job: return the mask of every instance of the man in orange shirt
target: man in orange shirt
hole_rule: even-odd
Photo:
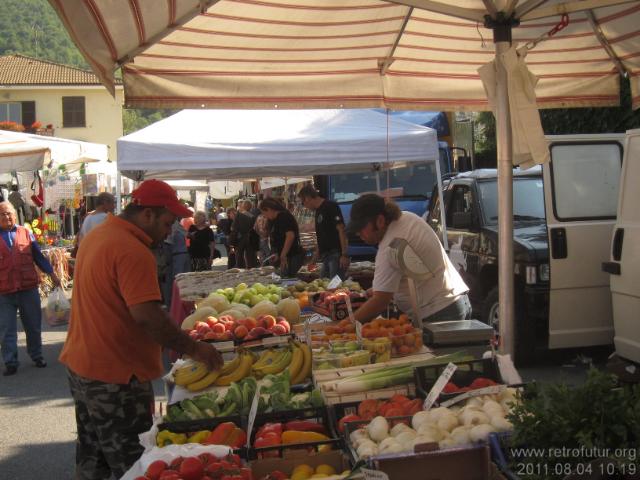
[[[192,214],[178,200],[176,193],[168,184],[154,179],[142,183],[132,194],[133,200],[119,216],[111,216],[89,233],[78,250],[69,332],[59,360],[67,366],[70,386],[75,405],[78,436],[76,447],[76,479],[91,480],[120,478],[140,456],[143,450],[137,436],[151,428],[154,399],[151,381],[164,373],[160,350],[164,347],[186,354],[213,369],[222,367],[222,357],[211,344],[195,341],[177,327],[161,307],[161,295],[158,283],[155,257],[149,248],[162,242],[170,232],[176,218]]]

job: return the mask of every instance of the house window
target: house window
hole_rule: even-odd
[[[20,102],[8,102],[6,103],[0,103],[0,121],[8,121],[15,122],[21,125],[22,121],[22,106]]]
[[[73,97],[62,97],[63,117],[63,127],[67,128],[74,127],[86,127],[85,112],[85,97],[77,96]]]

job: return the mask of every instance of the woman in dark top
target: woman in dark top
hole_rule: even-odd
[[[294,277],[302,265],[304,260],[304,252],[301,246],[298,225],[294,216],[278,201],[272,198],[267,198],[261,201],[259,207],[264,216],[269,220],[269,227],[272,253],[275,255],[274,264],[280,267],[280,274],[284,277]]]
[[[190,244],[188,249],[191,259],[192,271],[203,271],[210,270],[212,263],[215,250],[215,239],[213,231],[206,221],[206,213],[199,211],[194,214],[194,224],[190,226],[188,236],[190,240]]]

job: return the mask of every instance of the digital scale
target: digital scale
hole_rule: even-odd
[[[389,244],[391,262],[408,277],[409,293],[411,306],[413,311],[412,320],[415,327],[423,329],[425,336],[425,343],[433,347],[444,347],[468,345],[480,345],[485,349],[495,335],[494,329],[490,326],[477,320],[458,320],[426,323],[422,323],[422,319],[418,318],[418,295],[415,282],[430,279],[438,265],[426,265],[405,239],[395,238]]]

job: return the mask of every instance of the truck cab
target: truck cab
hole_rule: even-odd
[[[428,209],[430,197],[437,182],[436,166],[434,162],[419,162],[402,165],[387,171],[342,174],[338,175],[318,176],[314,177],[314,182],[323,197],[337,202],[342,212],[345,222],[349,221],[352,203],[363,193],[375,193],[378,189],[378,180],[381,193],[390,196],[405,211],[410,211],[420,216],[424,215]],[[349,237],[348,255],[353,261],[374,260],[377,249],[364,243],[358,236],[354,235]],[[450,174],[452,170],[452,160],[451,151],[447,143],[439,141],[439,152],[440,170],[442,175]]]
[[[551,159],[548,164],[523,171],[515,168],[513,187],[514,213],[515,354],[518,364],[531,362],[539,352],[550,349],[612,344],[613,329],[608,277],[601,269],[601,263],[608,259],[610,238],[616,214],[616,206],[623,152],[622,135],[577,135],[548,137]],[[443,203],[450,257],[469,286],[474,315],[494,327],[498,326],[497,183],[497,170],[487,169],[458,174],[444,183],[444,203],[437,196],[432,200],[426,220],[442,238],[444,232],[441,219]]]

